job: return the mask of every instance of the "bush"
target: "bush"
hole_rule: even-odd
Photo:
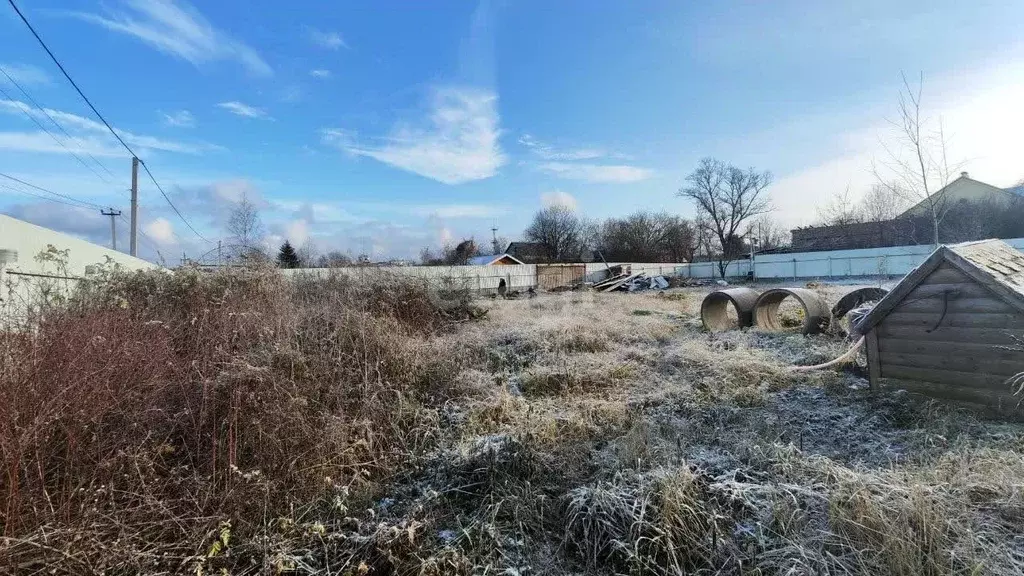
[[[421,333],[441,329],[459,312],[435,305],[424,285],[393,279],[383,290],[378,283],[366,287],[344,280],[290,283],[270,269],[240,269],[209,274],[198,271],[111,273],[101,282],[82,288],[65,303],[38,316],[30,331],[0,334],[0,450],[5,472],[0,478],[0,530],[17,544],[0,549],[0,566],[65,566],[69,572],[136,571],[189,571],[248,562],[259,548],[246,549],[253,535],[266,530],[257,524],[324,496],[330,498],[382,478],[429,447],[437,437],[436,407],[447,398],[459,367],[457,357],[425,353]],[[194,555],[208,550],[227,524],[233,554]]]

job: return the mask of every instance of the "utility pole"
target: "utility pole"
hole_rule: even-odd
[[[123,213],[122,212],[111,207],[109,211],[105,211],[101,210],[101,215],[108,216],[110,217],[111,227],[111,235],[112,249],[116,251],[117,250],[116,239],[116,233],[115,218]]]
[[[139,159],[133,156],[132,161],[131,196],[130,219],[130,255],[137,256],[137,241],[138,219],[138,175]]]

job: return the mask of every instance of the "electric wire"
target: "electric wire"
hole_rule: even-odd
[[[0,177],[2,177],[36,190],[62,198],[69,201],[78,203],[84,206],[102,210],[106,208],[98,204],[82,200],[41,187],[5,173],[0,172]]]
[[[118,141],[135,159],[139,157],[116,131],[84,93],[50,49],[13,0],[7,0],[19,17],[64,76],[84,101]],[[212,242],[196,230],[173,203],[145,163],[140,159],[139,161],[164,198],[178,216],[195,235],[206,242]]]
[[[79,208],[92,210],[92,207],[70,202],[36,193],[25,190],[0,182],[0,189],[2,189],[38,198],[43,200],[60,204],[75,208]]]
[[[24,87],[0,65],[0,72],[7,80],[11,84],[16,87],[29,102],[44,115],[72,142],[77,142],[76,138],[71,135],[54,117],[26,91]],[[111,183],[96,171],[94,167],[88,164],[47,129],[25,110],[19,107],[19,109],[64,148],[81,163],[95,173],[102,180],[106,183]],[[112,177],[116,177],[108,168],[90,153],[86,150],[85,154],[97,165]],[[17,102],[0,87],[0,92],[12,103]]]

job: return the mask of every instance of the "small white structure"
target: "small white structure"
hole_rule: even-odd
[[[159,266],[148,261],[119,252],[52,230],[0,214],[0,310],[6,315],[17,314],[20,308],[30,304],[33,292],[32,287],[44,282],[57,283],[62,287],[72,288],[76,281],[86,278],[95,271],[96,265],[115,264],[127,270],[154,269]]]

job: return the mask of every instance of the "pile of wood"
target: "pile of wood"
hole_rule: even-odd
[[[669,283],[663,276],[653,276],[649,277],[643,273],[631,273],[627,271],[621,272],[593,285],[593,289],[603,292],[609,292],[617,290],[630,292],[651,289],[663,290],[669,287]]]

